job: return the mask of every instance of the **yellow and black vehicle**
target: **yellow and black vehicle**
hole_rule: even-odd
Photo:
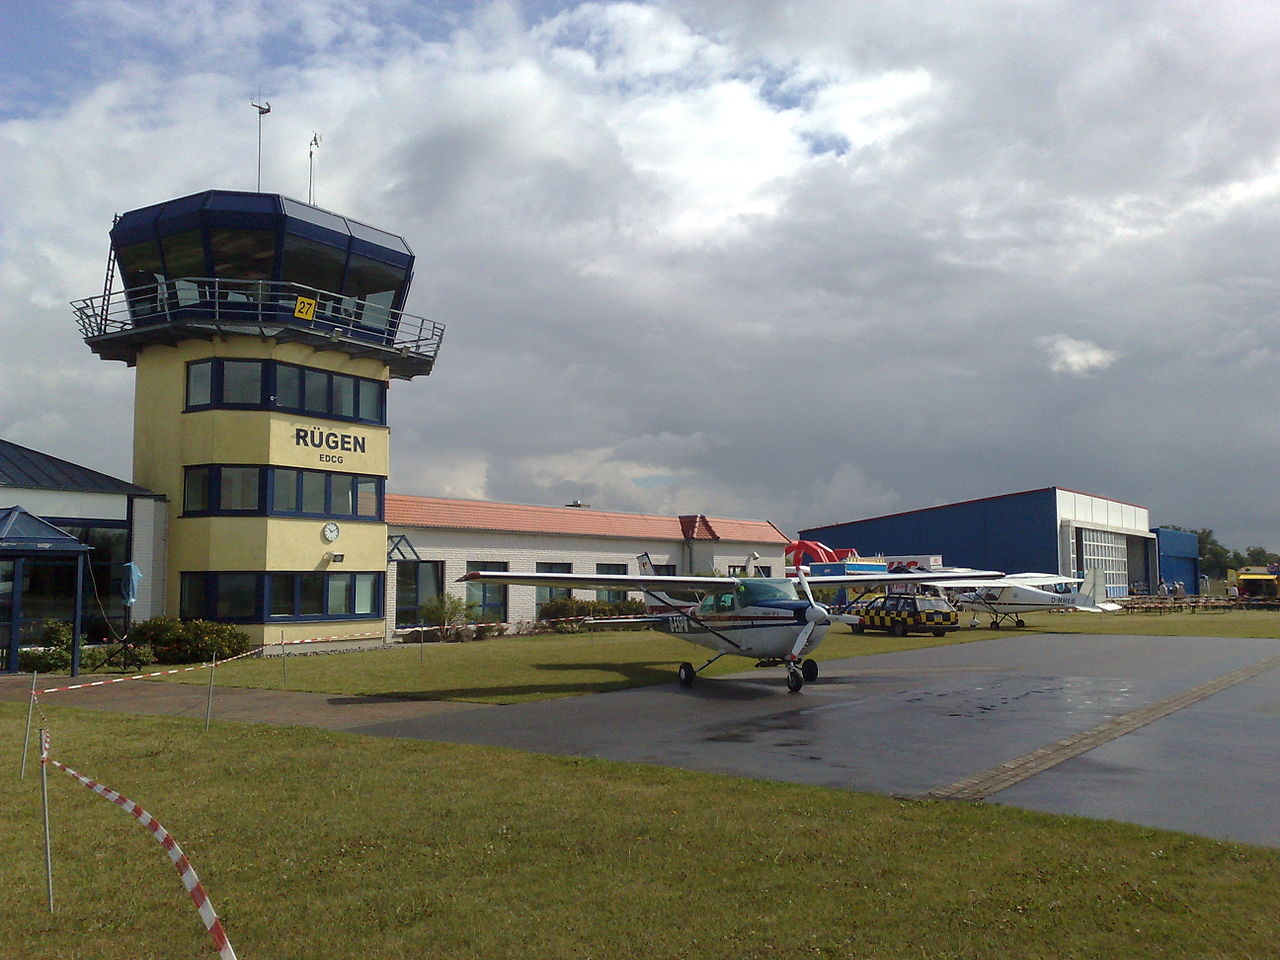
[[[958,615],[956,610],[945,598],[923,595],[889,595],[871,600],[863,606],[854,608],[850,612],[860,617],[859,622],[852,625],[852,632],[861,634],[868,628],[886,630],[895,636],[902,637],[913,631],[930,631],[936,636],[944,636],[946,632],[958,628]]]

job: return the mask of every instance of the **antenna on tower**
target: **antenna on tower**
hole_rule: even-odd
[[[309,146],[309,171],[308,194],[308,204],[314,205],[314,154],[320,145],[322,139],[319,133],[314,131]]]
[[[257,192],[261,192],[261,164],[262,142],[262,117],[271,112],[271,106],[268,100],[260,104],[251,100],[251,104],[258,112],[258,133],[257,156]]]

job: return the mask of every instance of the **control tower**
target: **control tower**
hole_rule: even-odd
[[[367,635],[383,631],[387,546],[384,501],[389,462],[388,381],[430,374],[443,337],[442,325],[403,313],[415,257],[402,237],[280,195],[212,190],[124,213],[110,231],[112,255],[103,296],[72,303],[85,341],[99,357],[136,367],[133,480],[169,500],[167,560],[147,576],[164,577],[167,614],[237,623],[256,640],[269,644],[322,636]]]

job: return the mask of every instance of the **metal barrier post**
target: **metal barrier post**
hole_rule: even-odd
[[[25,778],[25,771],[28,752],[29,736],[36,694],[35,693],[38,671],[33,671],[32,684],[30,695],[28,712],[24,736],[24,740],[20,773],[20,780]]]

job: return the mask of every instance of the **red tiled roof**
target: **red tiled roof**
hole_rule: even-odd
[[[387,494],[385,507],[386,523],[395,526],[430,527],[641,539],[682,541],[688,539],[787,544],[790,540],[769,521],[710,518],[700,515],[681,517],[655,516],[566,507],[553,507]]]

